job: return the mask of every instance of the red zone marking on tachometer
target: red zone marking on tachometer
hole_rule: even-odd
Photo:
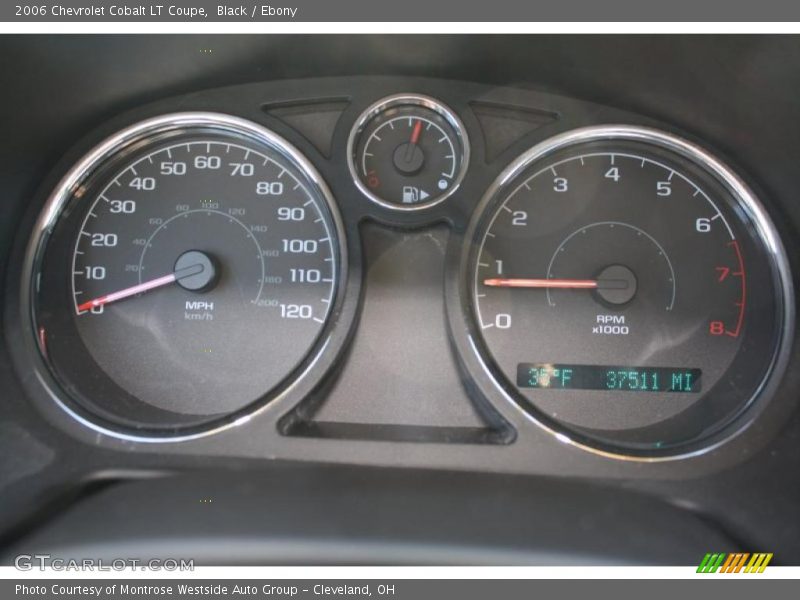
[[[737,241],[733,240],[727,244],[733,247],[736,254],[739,267],[732,275],[740,278],[740,283],[741,293],[739,301],[734,304],[739,308],[739,312],[736,327],[734,331],[726,329],[725,334],[732,337],[738,337],[742,328],[746,303],[746,274],[740,249]]]
[[[46,331],[44,327],[39,327],[38,334],[38,340],[41,351],[43,355],[47,358],[48,353],[47,352],[47,342]]]

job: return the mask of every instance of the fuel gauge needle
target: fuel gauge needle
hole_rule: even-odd
[[[422,131],[423,123],[421,120],[417,120],[413,128],[410,140],[410,144],[417,144],[419,140]]]
[[[407,163],[411,163],[414,157],[415,152],[420,152],[416,149],[421,135],[423,124],[422,120],[417,120],[414,125],[412,131],[409,142],[405,147],[405,154],[404,158]]]
[[[95,308],[139,294],[159,288],[173,283],[180,279],[201,273],[204,269],[203,264],[196,264],[175,271],[167,275],[150,280],[85,302],[77,306],[78,313]]]

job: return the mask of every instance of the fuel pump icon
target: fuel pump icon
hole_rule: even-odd
[[[403,203],[410,204],[416,203],[424,200],[429,197],[429,194],[423,190],[413,186],[404,186],[402,192],[402,199]]]

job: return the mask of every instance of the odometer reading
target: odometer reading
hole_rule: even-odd
[[[760,217],[755,199],[729,170],[701,150],[668,134],[635,127],[596,127],[560,135],[527,152],[503,173],[473,224],[469,288],[479,336],[490,366],[515,389],[515,397],[584,440],[627,453],[663,453],[709,436],[727,426],[753,398],[773,361],[778,322],[775,266],[750,217]],[[762,219],[762,232],[772,226]]]
[[[534,388],[554,390],[591,390],[682,393],[697,393],[701,391],[701,370],[692,368],[638,367],[559,364],[543,364],[521,363],[517,366],[517,385],[521,388]]]

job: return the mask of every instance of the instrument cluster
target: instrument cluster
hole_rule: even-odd
[[[549,94],[432,80],[342,78],[296,82],[290,94],[277,81],[165,100],[103,125],[76,146],[41,191],[20,274],[14,356],[19,368],[37,372],[26,384],[37,407],[78,436],[99,436],[105,444],[170,452],[217,453],[406,465],[479,466],[496,470],[541,472],[568,455],[571,470],[590,472],[595,464],[690,463],[783,420],[792,401],[778,393],[794,333],[794,291],[787,255],[769,206],[745,171],[705,141],[643,116]],[[428,310],[442,321],[426,332],[414,312]],[[443,448],[428,455],[415,448]]]

